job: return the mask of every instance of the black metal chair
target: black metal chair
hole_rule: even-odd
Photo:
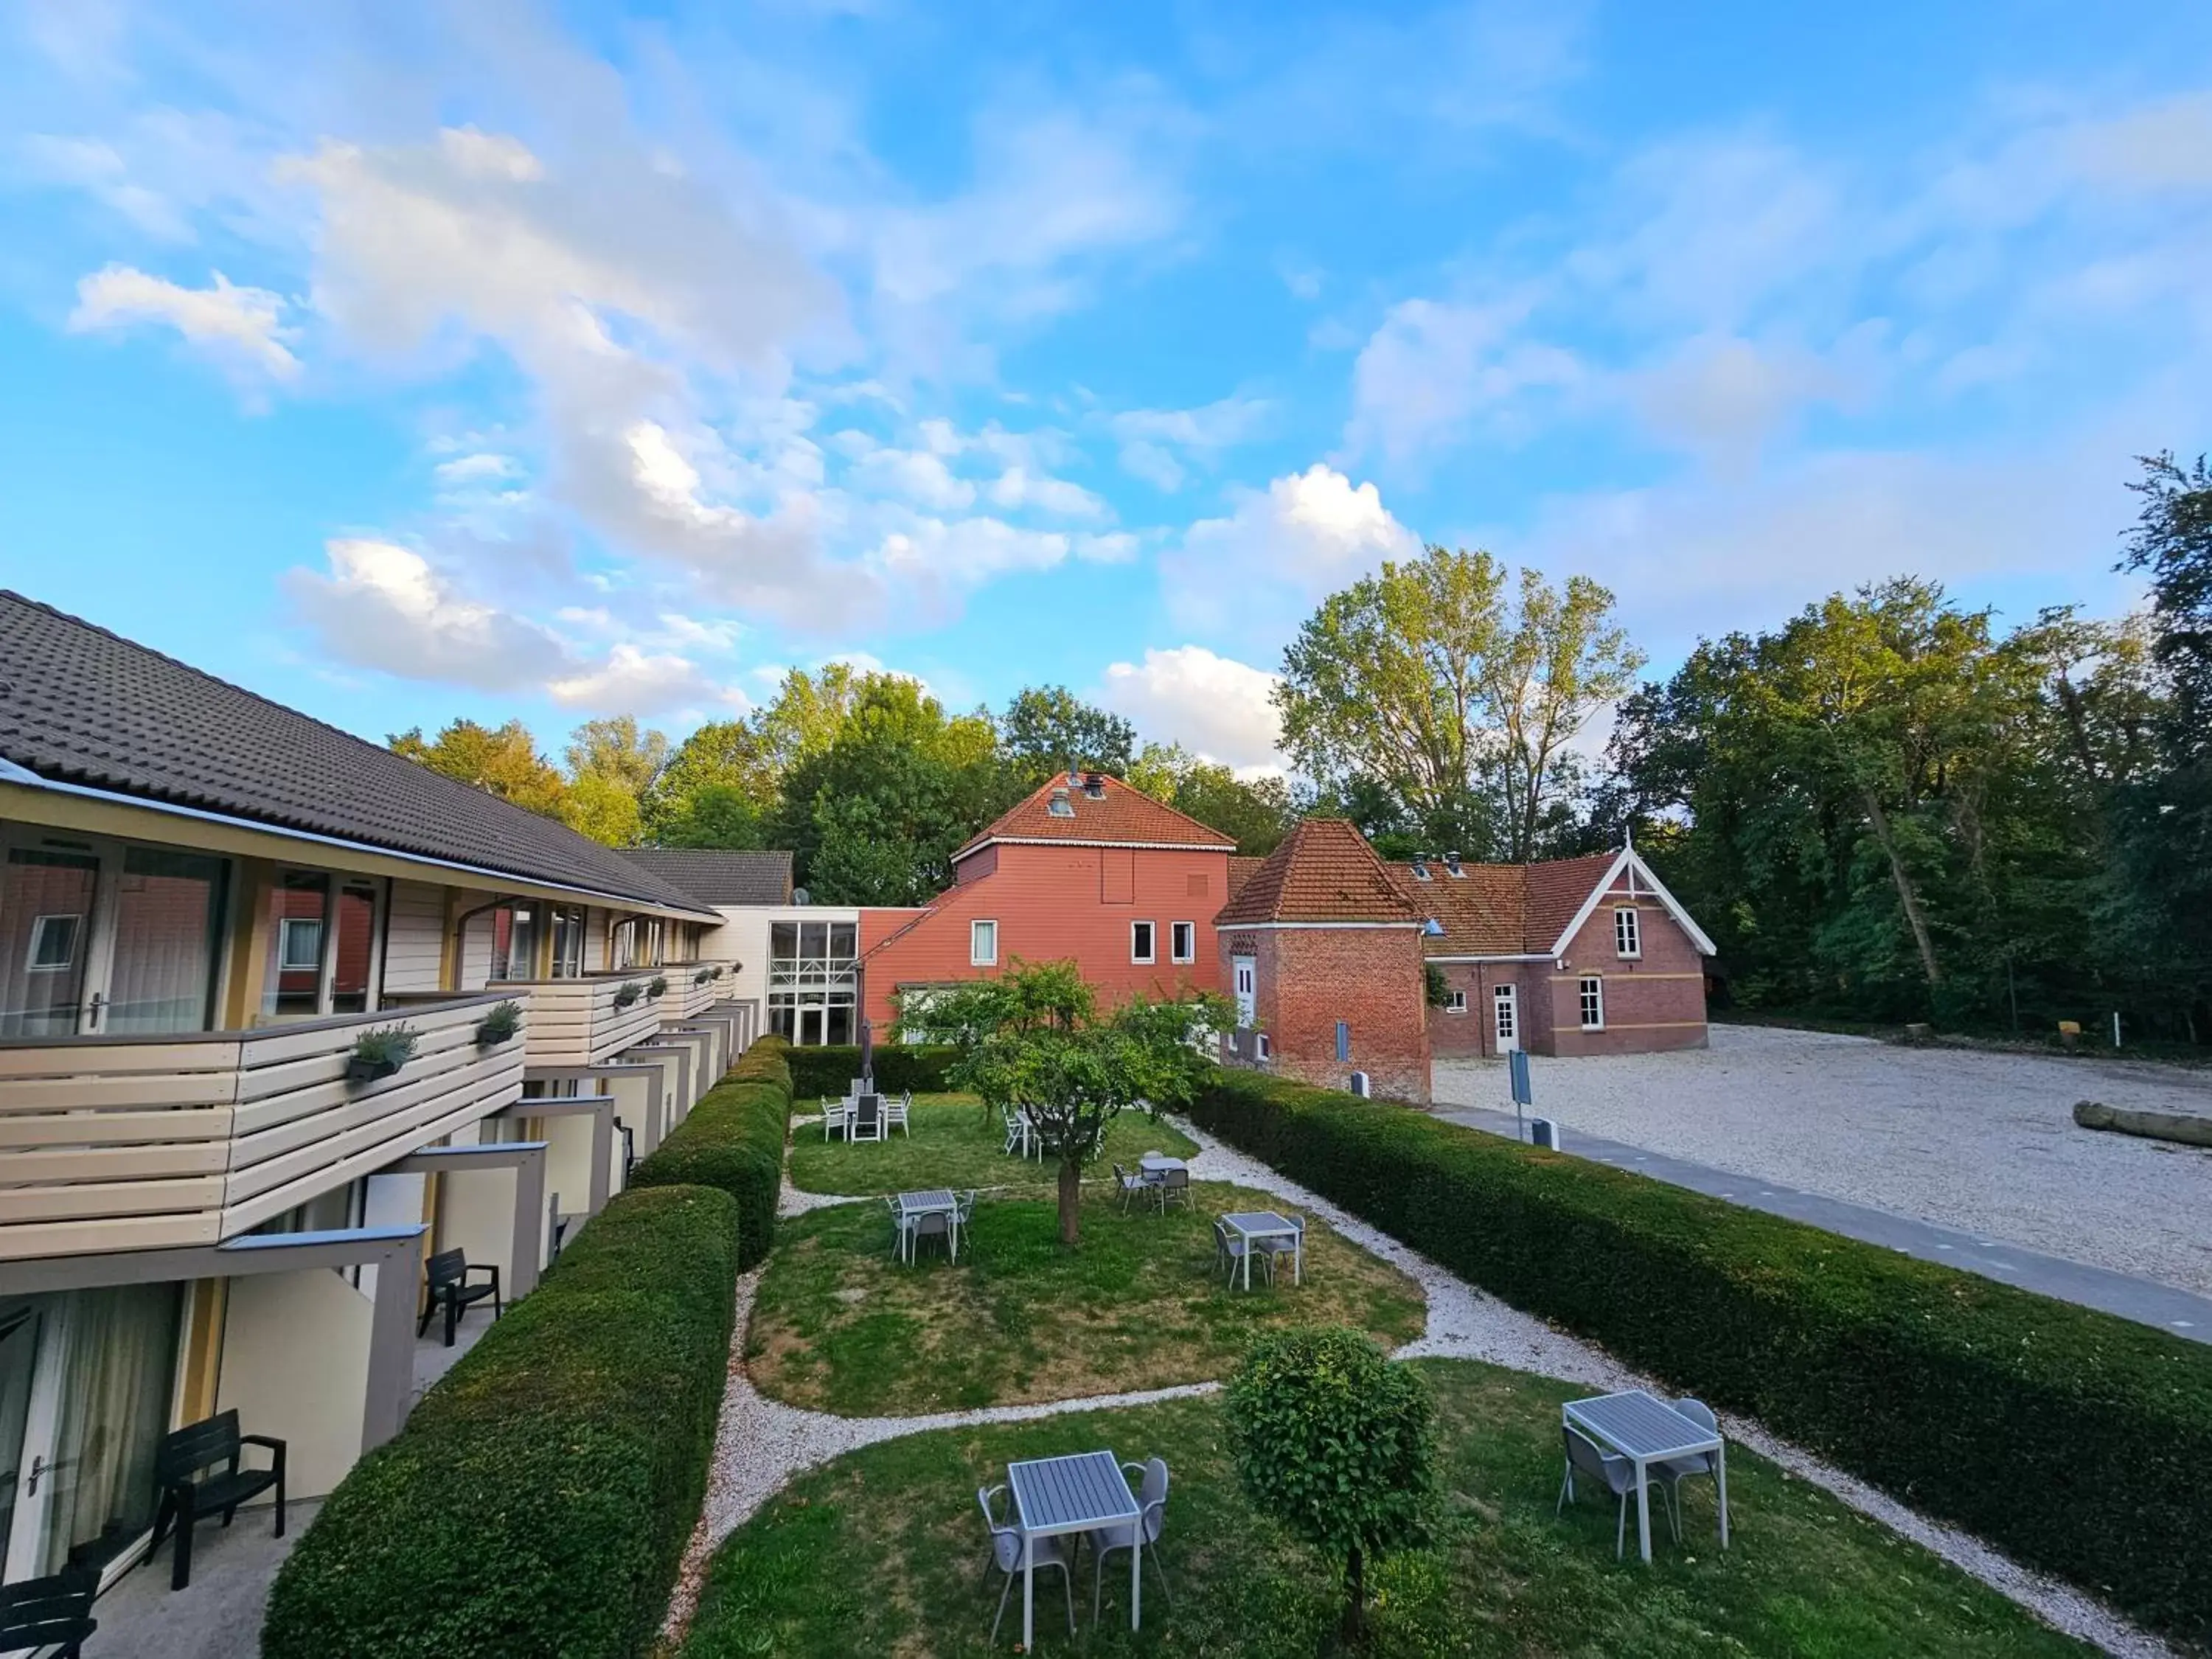
[[[172,1577],[173,1591],[189,1584],[193,1528],[198,1519],[220,1512],[228,1528],[239,1506],[273,1487],[275,1494],[274,1536],[284,1535],[286,1512],[286,1442],[270,1437],[240,1434],[238,1411],[232,1409],[165,1436],[155,1458],[155,1479],[161,1495],[151,1549],[156,1549],[171,1524],[177,1530]],[[242,1467],[242,1451],[246,1445],[259,1446],[271,1452],[271,1466],[265,1470]],[[220,1463],[223,1472],[200,1480],[202,1472]]]
[[[55,1649],[53,1659],[81,1659],[81,1644],[95,1632],[98,1624],[91,1612],[98,1585],[98,1571],[88,1568],[71,1566],[58,1575],[0,1585],[0,1654]]]
[[[488,1297],[491,1300],[495,1320],[503,1314],[499,1267],[495,1265],[469,1265],[460,1249],[432,1255],[427,1267],[428,1299],[418,1324],[418,1338],[427,1330],[431,1318],[442,1305],[445,1313],[444,1346],[454,1346],[459,1319],[469,1306]],[[470,1274],[489,1274],[489,1283],[469,1284]]]

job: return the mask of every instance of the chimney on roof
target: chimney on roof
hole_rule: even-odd
[[[1461,855],[1456,850],[1444,854],[1445,866],[1449,876],[1455,878],[1460,878],[1463,877]]]
[[[1411,861],[1412,872],[1415,879],[1425,882],[1431,879],[1428,864],[1428,857],[1425,854],[1416,854]]]
[[[1099,772],[1092,771],[1085,774],[1083,780],[1084,793],[1090,798],[1096,799],[1103,799],[1105,793],[1103,777]]]

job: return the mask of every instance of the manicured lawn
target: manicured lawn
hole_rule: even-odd
[[[1614,1563],[1612,1503],[1587,1497],[1562,1520],[1552,1513],[1559,1480],[1559,1402],[1576,1392],[1565,1385],[1468,1362],[1422,1362],[1439,1396],[1445,1515],[1433,1547],[1370,1570],[1379,1595],[1368,1651],[1376,1655],[1790,1655],[1808,1659],[2029,1659],[2088,1652],[1918,1548],[1743,1450],[1730,1451],[1733,1547],[1717,1550],[1710,1484],[1688,1485],[1685,1542],[1673,1543],[1660,1517],[1654,1566],[1627,1561]],[[1057,1574],[1037,1577],[1037,1646],[1044,1650],[1296,1659],[1328,1651],[1337,1593],[1328,1569],[1246,1504],[1230,1463],[1218,1401],[1212,1398],[901,1438],[848,1455],[793,1483],[721,1549],[682,1659],[983,1654],[999,1593],[974,1492],[1003,1481],[1009,1460],[1108,1447],[1125,1461],[1162,1455],[1174,1472],[1161,1557],[1173,1587],[1170,1605],[1146,1569],[1144,1632],[1127,1632],[1127,1557],[1107,1577],[1103,1626],[1089,1629],[1091,1561],[1086,1552],[1076,1576],[1081,1636],[1070,1643]],[[1018,1583],[995,1650],[1010,1652],[1019,1638]]]
[[[1304,1285],[1293,1286],[1286,1261],[1273,1288],[1231,1289],[1215,1269],[1212,1216],[1227,1210],[1278,1207],[1264,1195],[1219,1183],[1196,1182],[1192,1208],[1122,1214],[1104,1192],[1086,1192],[1079,1250],[1070,1255],[1058,1243],[1056,1206],[1046,1196],[981,1199],[956,1265],[936,1250],[908,1267],[891,1256],[892,1221],[879,1202],[831,1206],[786,1223],[757,1297],[748,1340],[750,1375],[763,1392],[793,1403],[850,1415],[901,1415],[1156,1388],[1224,1376],[1255,1333],[1291,1322],[1354,1324],[1394,1346],[1420,1333],[1425,1304],[1411,1279],[1310,1220]]]
[[[1003,1151],[1005,1134],[995,1115],[986,1127],[980,1103],[970,1095],[916,1096],[910,1115],[910,1136],[894,1131],[890,1140],[848,1145],[842,1136],[825,1141],[819,1122],[794,1127],[787,1170],[793,1186],[803,1192],[860,1194],[947,1188],[963,1189],[1011,1186],[1042,1189],[1054,1186],[1058,1167],[1052,1160],[1008,1156]],[[1109,1126],[1103,1156],[1092,1168],[1097,1177],[1110,1182],[1110,1164],[1116,1160],[1133,1170],[1137,1159],[1150,1150],[1182,1158],[1196,1152],[1195,1144],[1169,1125],[1138,1110],[1122,1114]],[[819,1103],[803,1102],[800,1111],[813,1110]]]

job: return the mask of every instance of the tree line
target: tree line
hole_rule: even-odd
[[[1910,575],[1831,595],[1772,629],[1703,640],[1673,675],[1649,682],[1609,592],[1590,578],[1511,570],[1486,552],[1431,547],[1324,599],[1285,648],[1275,699],[1295,778],[1243,779],[1174,744],[1138,744],[1131,723],[1056,686],[1024,688],[1001,709],[951,713],[914,680],[838,665],[787,673],[774,701],[744,719],[708,723],[677,745],[625,715],[579,726],[556,768],[519,722],[395,736],[398,750],[611,843],[792,849],[800,879],[821,902],[913,904],[943,889],[957,846],[1057,770],[1109,771],[1264,854],[1304,815],[1349,817],[1388,858],[1456,851],[1468,859],[1522,861],[1616,848],[1628,833],[1720,946],[1715,969],[1738,1005],[2001,1030],[2122,1014],[2139,1034],[2212,1041],[2212,474],[2162,454],[2142,460],[2141,509],[2118,562],[2148,580],[2148,607],[2117,621],[2054,607],[2014,628]],[[1601,756],[1589,734],[1609,707],[1614,728]]]

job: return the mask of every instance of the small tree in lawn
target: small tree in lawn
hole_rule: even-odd
[[[1356,1641],[1363,1626],[1366,1560],[1419,1541],[1429,1517],[1434,1486],[1434,1407],[1427,1389],[1412,1368],[1389,1360],[1365,1334],[1341,1327],[1288,1330],[1255,1340],[1230,1384],[1226,1407],[1242,1482],[1253,1500],[1345,1568],[1344,1632]]]
[[[1051,1029],[1069,1030],[1090,1020],[1095,1011],[1095,995],[1073,961],[1028,965],[1015,957],[1006,974],[949,987],[903,988],[894,995],[898,1029],[907,1041],[954,1048],[957,1053],[948,1079],[980,1096],[985,1124],[1017,1098],[1003,1066],[985,1063],[981,1052],[988,1038]]]

